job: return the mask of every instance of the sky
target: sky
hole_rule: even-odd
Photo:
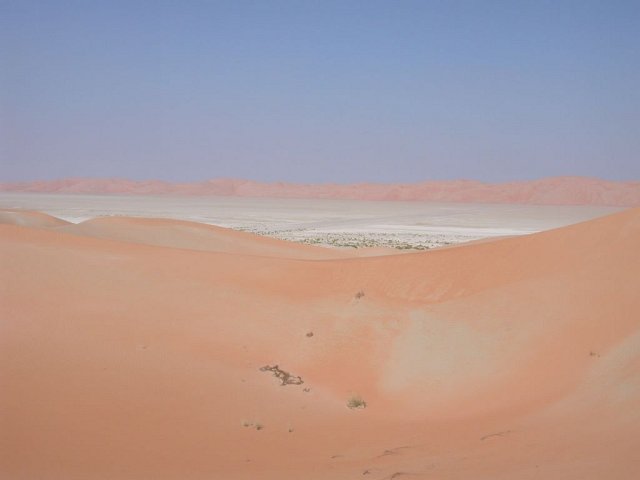
[[[640,180],[640,1],[546,1],[406,1],[304,1],[134,1],[0,1],[0,181],[42,180],[69,177],[110,177],[191,181],[225,177],[269,181],[312,182],[416,182],[426,180],[467,179],[496,182],[564,175],[590,176],[613,180]]]

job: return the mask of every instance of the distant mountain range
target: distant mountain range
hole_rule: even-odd
[[[579,205],[640,206],[640,181],[619,182],[583,177],[553,177],[538,180],[501,183],[485,183],[471,180],[431,181],[407,184],[387,184],[369,183],[347,184],[305,184],[278,182],[268,183],[236,179],[218,179],[188,183],[176,183],[156,180],[138,181],[114,178],[103,179],[87,178],[70,178],[57,180],[10,183],[0,183],[0,191],[15,192],[82,194],[165,195],[258,197],[285,198],[348,199],[367,200],[502,203],[554,205]]]

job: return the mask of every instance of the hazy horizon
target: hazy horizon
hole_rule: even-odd
[[[51,178],[36,178],[24,180],[6,181],[0,180],[0,184],[29,184],[39,182],[48,183],[52,182],[77,180],[82,181],[121,181],[141,183],[148,182],[163,182],[171,184],[194,184],[219,181],[240,182],[247,182],[263,184],[275,184],[280,183],[296,185],[341,185],[345,186],[363,184],[398,185],[411,185],[432,182],[446,183],[461,182],[477,182],[490,185],[513,183],[523,183],[536,182],[555,179],[579,179],[619,183],[638,183],[640,179],[611,180],[600,177],[581,175],[559,175],[557,176],[545,176],[526,179],[510,179],[493,181],[489,180],[481,180],[474,178],[464,177],[445,179],[415,179],[404,182],[366,181],[320,181],[314,182],[277,180],[262,180],[255,178],[225,177],[215,177],[190,180],[174,180],[151,177],[139,179],[121,176],[106,176],[102,177],[92,176],[74,176]]]
[[[262,182],[321,183],[414,183],[419,181],[468,179],[496,183],[559,176],[582,176],[619,181],[640,180],[640,35],[640,3],[627,1],[601,2],[419,2],[415,1],[237,2],[28,2],[0,2],[0,183],[77,177],[192,182],[218,178],[247,179]]]

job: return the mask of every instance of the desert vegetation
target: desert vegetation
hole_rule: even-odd
[[[367,407],[367,404],[361,396],[357,395],[353,395],[348,399],[347,403],[347,407],[350,409],[363,409]]]
[[[304,383],[303,379],[299,376],[293,375],[290,373],[281,369],[280,369],[278,365],[271,366],[267,365],[260,368],[260,371],[268,371],[272,372],[274,376],[281,380],[281,386],[292,385],[300,385]]]

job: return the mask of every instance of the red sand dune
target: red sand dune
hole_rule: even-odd
[[[161,232],[154,220],[114,219],[77,226],[22,226],[16,220],[0,225],[1,278],[0,395],[0,478],[20,479],[376,479],[570,479],[639,479],[640,417],[640,208],[547,232],[418,253],[367,258],[321,258],[317,247],[309,259],[300,257],[301,247],[243,234],[214,229],[211,236],[181,222],[160,222]],[[259,367],[276,364],[304,380],[303,385],[285,385]],[[365,409],[347,409],[347,401],[358,394],[368,403]]]
[[[206,251],[289,258],[313,259],[344,258],[350,255],[346,252],[341,250],[321,248],[314,246],[288,242],[268,237],[259,237],[253,234],[215,226],[180,220],[118,217],[102,217],[86,221],[79,224],[70,224],[57,230],[74,234],[151,245]]]
[[[9,224],[28,227],[41,228],[60,227],[68,225],[72,225],[71,223],[53,216],[39,212],[10,209],[0,210],[0,224]]]
[[[322,248],[315,246],[290,242],[268,237],[263,237],[227,228],[187,221],[157,218],[99,217],[76,224],[39,212],[15,210],[0,210],[0,224],[8,224],[38,228],[47,228],[62,232],[78,235],[165,247],[225,253],[285,258],[318,259],[362,257],[404,253],[392,248],[376,247],[353,249]]]
[[[368,183],[340,185],[336,184],[320,184],[264,183],[247,180],[221,179],[190,183],[173,183],[161,181],[134,181],[122,179],[93,179],[75,178],[59,180],[0,184],[0,191],[17,192],[156,195],[170,194],[179,195],[208,195],[254,197],[297,198],[313,198],[455,202],[540,204],[545,205],[579,205],[640,206],[640,181],[618,182],[582,177],[554,177],[537,180],[491,184],[467,180],[445,181],[431,181],[409,184],[376,184]]]

